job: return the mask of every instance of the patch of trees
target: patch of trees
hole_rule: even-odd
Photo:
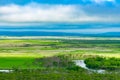
[[[118,70],[119,69],[120,71],[120,59],[116,58],[111,58],[99,57],[96,57],[92,58],[87,58],[85,61],[87,67],[94,69],[100,69],[113,70]]]

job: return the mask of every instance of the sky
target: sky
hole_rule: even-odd
[[[43,23],[47,25],[51,23],[51,24],[53,23],[70,24],[74,24],[73,28],[77,24],[94,24],[95,27],[94,28],[89,26],[89,25],[87,27],[87,29],[82,29],[78,31],[75,28],[73,32],[95,32],[109,32],[113,31],[116,32],[120,32],[120,0],[0,0],[0,27],[7,26],[16,26],[14,27],[21,26],[27,26],[32,25],[37,26],[43,24]],[[98,23],[101,25],[97,26],[99,25],[96,26],[97,22]],[[114,25],[112,26],[108,27],[109,24]],[[60,32],[65,31],[63,30],[59,30]],[[106,26],[105,27],[106,22],[108,25]],[[119,26],[116,26],[116,24],[119,24]],[[72,31],[71,30],[67,30],[70,31]],[[48,25],[47,27],[49,27]],[[69,27],[67,28],[69,29]]]

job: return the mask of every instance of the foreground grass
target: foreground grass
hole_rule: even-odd
[[[63,70],[59,69],[61,70],[55,70],[48,69],[44,70],[17,70],[14,72],[7,74],[9,73],[0,73],[0,80],[118,80],[120,79],[120,75],[115,73],[114,73],[108,74],[110,73],[105,74],[91,73],[85,71],[81,69],[77,71],[71,71]]]

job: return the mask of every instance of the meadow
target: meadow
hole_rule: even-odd
[[[12,72],[8,73],[0,72],[0,80],[120,80],[120,42],[119,38],[115,39],[107,38],[91,38],[83,39],[85,38],[79,39],[81,38],[76,39],[72,38],[73,39],[68,39],[64,38],[64,39],[59,38],[53,39],[54,38],[45,39],[47,38],[37,39],[10,39],[2,38],[0,41],[0,69],[3,70],[15,70]],[[105,73],[101,74],[96,72],[92,72],[75,65],[75,63],[71,60],[85,60],[86,66],[92,69],[105,69],[106,71]]]

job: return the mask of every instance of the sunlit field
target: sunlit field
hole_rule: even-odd
[[[81,39],[56,39],[52,38],[46,39],[17,39],[17,38],[13,40],[4,38],[0,40],[0,69],[3,70],[13,70],[13,71],[8,73],[2,72],[0,72],[0,80],[119,80],[120,78],[119,76],[120,72],[120,42],[119,38],[115,39],[103,38],[97,38],[91,39],[93,38]],[[73,61],[74,60],[85,60],[86,66],[92,69],[105,69],[106,71],[107,72],[103,73],[92,72],[76,65]],[[104,62],[104,67],[103,65]]]

